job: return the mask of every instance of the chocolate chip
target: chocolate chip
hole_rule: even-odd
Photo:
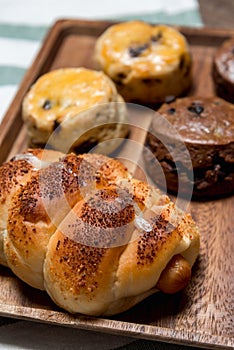
[[[157,78],[154,79],[148,78],[144,79],[142,79],[142,82],[146,84],[150,84],[157,83],[159,84],[162,83],[162,80]]]
[[[151,40],[152,42],[156,42],[160,40],[161,39],[163,35],[161,31],[160,31],[155,35],[151,36]]]
[[[56,120],[54,120],[53,129],[55,132],[59,132],[61,129],[61,127],[60,123]]]
[[[184,74],[183,72],[184,76],[187,76],[190,72],[190,67],[191,69],[190,65],[186,65],[184,70]]]
[[[120,87],[124,85],[125,84],[121,81],[115,80],[115,84],[119,86]]]
[[[169,114],[173,114],[177,111],[176,110],[175,108],[171,108],[167,110],[167,113]]]
[[[183,70],[183,69],[185,65],[185,56],[183,55],[182,54],[180,58],[179,69],[182,70]]]
[[[123,83],[123,80],[127,77],[125,73],[121,73],[121,72],[117,74],[115,78],[115,83],[116,83],[120,85],[124,84]]]
[[[42,107],[43,109],[47,110],[51,109],[52,105],[51,106],[51,101],[49,100],[45,100],[45,101]]]
[[[209,170],[205,172],[205,180],[209,183],[213,183],[217,182],[218,178],[217,172],[216,172],[212,170]]]
[[[126,78],[126,74],[122,73],[118,73],[117,76],[119,79],[125,79]]]
[[[148,78],[144,79],[142,79],[142,82],[146,84],[148,84],[152,83],[152,79]]]
[[[145,44],[134,47],[130,47],[129,50],[129,55],[134,58],[135,57],[136,57],[140,56],[142,52],[146,50],[149,46],[149,44],[147,43]]]
[[[188,107],[186,108],[191,112],[197,114],[195,115],[199,115],[204,111],[204,107],[201,104],[194,102]]]

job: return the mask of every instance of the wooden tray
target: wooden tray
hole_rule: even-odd
[[[233,261],[234,241],[233,232],[234,222],[233,209],[234,205],[233,196],[222,200],[203,202],[191,202],[191,211],[201,231],[201,252],[193,270],[193,276],[191,282],[186,290],[173,296],[169,296],[159,293],[149,298],[123,314],[107,319],[82,316],[73,316],[57,308],[45,293],[32,289],[20,281],[6,268],[0,266],[0,315],[5,316],[86,329],[167,342],[213,349],[230,349],[234,347],[234,327],[233,323],[234,307],[234,266]],[[22,99],[31,84],[42,74],[50,70],[61,67],[77,66],[94,67],[92,60],[92,53],[96,38],[111,23],[73,20],[60,20],[52,27],[44,41],[43,45],[34,62],[26,74],[0,128],[0,163],[27,147],[27,140],[21,117],[21,105]],[[194,63],[193,73],[194,77],[194,82],[191,94],[204,96],[213,95],[213,88],[210,72],[212,57],[215,49],[226,39],[234,35],[234,31],[206,29],[195,29],[178,27],[186,36],[191,46]],[[130,137],[140,143],[144,142],[144,134],[133,128]],[[134,120],[135,123],[142,123],[142,120]],[[124,147],[121,152],[129,152]]]

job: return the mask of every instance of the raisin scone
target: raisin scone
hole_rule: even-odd
[[[142,21],[129,21],[110,26],[98,39],[95,48],[95,59],[99,66],[115,83],[119,92],[124,98],[127,101],[137,102],[145,104],[157,104],[163,102],[172,96],[178,96],[186,92],[189,88],[191,84],[191,74],[192,60],[189,46],[184,35],[177,30],[169,26],[163,25],[151,25]]]
[[[175,193],[178,191],[179,177],[184,176],[185,180],[191,181],[193,186],[193,197],[203,199],[231,194],[234,193],[234,107],[232,104],[217,97],[204,98],[186,97],[177,100],[169,104],[165,104],[158,110],[158,114],[152,122],[151,126],[146,138],[146,148],[144,152],[144,159],[146,163],[147,170],[153,179],[157,182],[157,173],[154,163],[154,157],[158,160],[164,172],[168,191]],[[191,160],[191,170],[183,162],[184,156],[178,147],[175,148],[179,137],[186,147],[189,153]],[[166,118],[174,130],[170,135],[166,135],[167,130],[160,130],[160,124],[157,118]],[[185,185],[179,188],[180,194],[187,194]],[[174,156],[170,152],[169,147],[177,152]],[[166,140],[165,145],[163,140]]]
[[[217,95],[221,97],[230,102],[234,103],[234,38],[225,41],[216,52],[214,58],[212,70],[212,74],[214,85]]]
[[[47,144],[51,147],[63,152],[75,151],[80,153],[83,151],[88,151],[97,145],[97,151],[110,153],[118,147],[122,140],[128,136],[127,113],[125,104],[122,98],[117,92],[115,85],[104,73],[80,67],[81,68],[63,68],[52,71],[41,76],[30,89],[24,99],[22,109],[23,119],[26,125],[31,146],[43,146]]]

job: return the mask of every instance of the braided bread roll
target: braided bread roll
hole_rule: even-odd
[[[17,155],[7,162],[3,164],[0,168],[0,264],[7,265],[6,259],[3,250],[3,245],[4,237],[6,232],[6,228],[8,213],[8,208],[10,204],[12,198],[15,192],[31,178],[32,174],[36,173],[40,167],[47,166],[51,162],[58,160],[62,155],[62,153],[55,151],[50,151],[39,149],[29,149],[23,153]]]
[[[18,277],[33,287],[46,290],[57,305],[72,313],[82,313],[88,315],[112,315],[128,309],[149,295],[159,290],[168,293],[175,293],[186,286],[191,276],[191,269],[199,251],[199,233],[190,215],[182,212],[164,195],[154,188],[143,182],[134,179],[124,166],[117,160],[96,154],[88,154],[80,155],[68,154],[36,172],[30,174],[29,179],[21,186],[16,187],[10,200],[4,242],[4,255],[7,264]]]
[[[80,186],[84,192],[86,186],[91,187],[94,181],[99,186],[108,182],[115,181],[116,176],[123,178],[129,174],[124,166],[119,162],[109,159],[104,156],[90,156],[89,154],[82,156],[77,156],[73,154],[68,154],[56,162],[48,163],[48,166],[40,169],[39,171],[32,173],[30,179],[16,190],[10,201],[7,226],[7,232],[4,242],[4,251],[8,265],[17,276],[30,285],[39,289],[44,289],[43,265],[45,257],[46,248],[50,238],[62,220],[69,212],[73,206],[83,198],[83,194],[80,191]],[[112,162],[116,162],[114,173],[110,172]]]

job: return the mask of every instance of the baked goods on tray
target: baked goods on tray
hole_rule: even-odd
[[[155,104],[163,102],[172,96],[178,96],[186,92],[189,88],[191,84],[191,73],[192,61],[189,46],[184,36],[177,30],[169,26],[163,25],[151,25],[142,21],[129,21],[110,26],[97,40],[95,48],[95,59],[100,67],[115,83],[120,93],[126,101],[136,102],[146,104]]]
[[[193,194],[194,198],[206,199],[234,193],[234,105],[216,97],[207,98],[189,97],[178,99],[177,100],[169,104],[164,104],[158,111],[152,123],[146,138],[146,149],[144,153],[144,157],[147,169],[152,178],[157,182],[157,174],[151,157],[155,157],[159,162],[165,174],[167,190],[177,194],[178,189],[179,177],[184,176],[190,177],[193,187]],[[187,148],[191,158],[192,169],[183,164],[183,153],[178,158],[177,166],[170,152],[161,141],[165,138],[166,133],[168,129],[160,130],[160,118],[164,118],[174,128],[167,139],[167,144],[172,146],[176,144],[179,137]],[[180,194],[186,194],[186,186],[180,188]],[[193,169],[193,178],[190,176]],[[178,155],[180,151],[178,148]]]
[[[217,50],[215,54],[213,59],[212,74],[215,90],[218,96],[219,96],[230,102],[234,103],[234,38],[224,41],[223,43]]]
[[[110,153],[121,144],[120,139],[128,136],[127,113],[125,104],[121,96],[117,93],[115,85],[104,73],[80,67],[81,68],[63,68],[51,71],[41,76],[34,84],[26,95],[23,101],[22,113],[23,119],[26,125],[31,146],[38,147],[47,144],[56,149],[66,153],[70,151],[79,151],[80,153],[84,150],[89,151],[95,146],[99,145],[98,151]],[[109,142],[102,145],[101,142],[109,140]]]
[[[9,266],[18,277],[34,287],[46,290],[57,305],[73,313],[81,313],[89,315],[112,315],[128,309],[151,294],[159,290],[169,293],[175,293],[186,286],[191,276],[191,270],[199,251],[199,234],[195,224],[190,215],[182,212],[164,195],[154,188],[133,178],[124,166],[117,160],[96,154],[87,154],[81,155],[69,154],[60,157],[58,161],[44,163],[42,168],[30,173],[27,181],[20,187],[13,182],[5,226],[3,254]],[[32,165],[31,159],[27,154],[15,157]],[[21,165],[25,170],[25,164]]]

